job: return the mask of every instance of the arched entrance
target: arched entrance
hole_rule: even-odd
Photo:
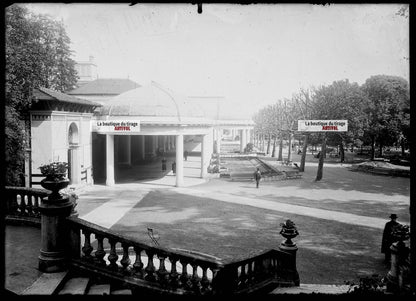
[[[81,173],[79,163],[79,138],[78,127],[76,123],[72,122],[69,127],[68,132],[68,177],[70,181],[70,184],[80,184],[80,179]]]

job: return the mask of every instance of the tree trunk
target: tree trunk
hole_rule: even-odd
[[[289,133],[289,140],[288,151],[288,155],[287,159],[289,162],[292,161],[292,137],[293,135],[290,131]]]
[[[273,140],[273,146],[272,153],[272,157],[275,157],[276,143],[276,135]]]
[[[315,181],[319,181],[322,179],[323,175],[324,153],[325,155],[326,149],[326,142],[327,138],[326,134],[324,134],[323,143],[322,142],[321,152],[319,158],[319,162],[318,166],[317,175]]]
[[[268,155],[270,152],[271,137],[269,133],[268,138],[267,146],[267,150],[266,154]]]
[[[375,139],[374,134],[371,138],[371,160],[373,161],[375,158]]]
[[[279,150],[278,159],[278,161],[283,161],[282,155],[283,145],[283,136],[284,135],[280,134]]]
[[[340,148],[340,161],[341,163],[345,162],[345,154],[343,144],[343,142],[341,142],[339,146]]]
[[[301,161],[299,170],[300,172],[304,172],[306,157],[307,147],[308,139],[308,135],[305,135],[304,143],[303,145]]]

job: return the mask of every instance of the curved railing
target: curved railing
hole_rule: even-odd
[[[295,256],[282,251],[270,250],[249,258],[233,262],[226,262],[218,261],[212,258],[157,246],[152,246],[75,217],[68,217],[67,221],[71,234],[70,259],[71,265],[79,269],[124,282],[134,287],[160,293],[175,294],[194,294],[198,295],[250,293],[262,290],[270,290],[280,285],[289,286],[298,285],[299,281],[295,261]],[[92,234],[97,242],[91,242]],[[122,254],[116,251],[121,247]]]
[[[44,189],[40,189],[24,187],[17,187],[5,186],[6,198],[6,221],[15,222],[20,222],[34,224],[40,224],[40,216],[39,207],[42,199],[50,194],[50,191]]]

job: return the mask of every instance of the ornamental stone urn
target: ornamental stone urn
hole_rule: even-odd
[[[42,187],[53,192],[48,197],[49,202],[50,201],[58,201],[63,199],[63,196],[59,191],[65,188],[69,185],[69,180],[65,178],[61,177],[47,177],[40,181]]]
[[[286,241],[282,242],[281,247],[282,248],[286,249],[290,249],[297,248],[295,243],[291,240],[294,238],[299,235],[299,234],[295,225],[289,218],[285,223],[281,223],[282,228],[280,232],[281,235],[285,238],[286,238]]]

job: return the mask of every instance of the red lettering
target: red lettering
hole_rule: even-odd
[[[331,130],[338,131],[338,130],[337,126],[322,126],[322,130]]]
[[[130,131],[130,126],[115,126],[114,129],[116,131]]]

